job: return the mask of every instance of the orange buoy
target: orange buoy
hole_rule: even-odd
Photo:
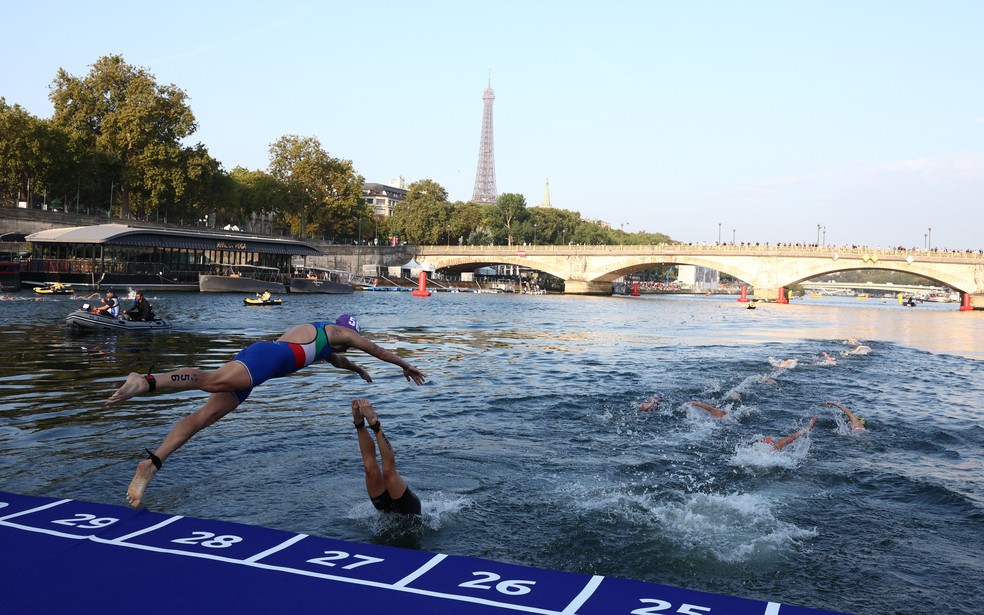
[[[747,285],[743,285],[741,288],[741,294],[737,301],[743,303],[747,303],[750,301],[747,295]]]
[[[427,279],[425,271],[420,271],[418,279],[418,288],[412,292],[412,296],[425,297],[430,296],[431,292],[426,289],[426,279]]]

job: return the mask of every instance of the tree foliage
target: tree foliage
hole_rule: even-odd
[[[446,190],[434,180],[425,179],[411,183],[405,200],[397,204],[393,213],[392,227],[402,240],[414,244],[440,244],[442,238],[446,239],[451,219],[451,208]]]
[[[302,137],[295,135],[284,135],[270,146],[270,174],[284,184],[287,195],[286,206],[283,210],[284,220],[290,225],[291,231],[303,238],[310,235],[325,237],[341,234],[347,236],[355,235],[361,220],[369,220],[372,214],[366,206],[362,194],[363,179],[355,171],[351,161],[333,158],[324,150],[316,137]]]
[[[145,209],[155,207],[178,190],[175,183],[181,172],[181,142],[198,128],[188,103],[186,94],[175,85],[158,85],[148,69],[128,65],[120,55],[110,55],[98,59],[86,76],[77,78],[61,68],[57,73],[49,96],[54,106],[53,123],[67,131],[92,153],[99,152],[115,163],[118,174],[113,183],[119,188],[121,217],[129,217],[131,191],[138,191]]]

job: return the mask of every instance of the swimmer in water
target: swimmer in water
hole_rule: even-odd
[[[639,411],[655,411],[659,409],[659,397],[652,397],[639,405]]]
[[[866,420],[864,417],[853,414],[848,408],[841,404],[827,401],[823,403],[824,406],[829,407],[836,407],[842,410],[850,421],[852,431],[857,432],[864,432],[866,429]]]
[[[825,352],[821,352],[823,359],[820,363],[826,365],[837,365],[836,359]]]
[[[696,401],[688,401],[686,405],[690,405],[706,410],[716,418],[723,418],[727,416],[727,413],[720,409],[714,407],[702,402]]]
[[[394,451],[382,428],[376,412],[368,399],[352,399],[351,404],[354,424],[357,431],[360,450],[365,472],[365,482],[368,495],[374,507],[383,512],[417,516],[421,514],[421,502],[397,471]],[[377,462],[376,444],[378,444],[381,465]],[[370,429],[374,435],[367,433]]]
[[[872,348],[866,345],[859,345],[850,351],[847,351],[842,354],[846,355],[865,355],[869,354],[872,350]]]
[[[815,425],[817,418],[815,415],[811,420],[808,426],[794,433],[779,440],[774,440],[770,437],[763,438],[763,442],[771,445],[774,450],[778,451],[796,440],[802,436],[810,432]]]

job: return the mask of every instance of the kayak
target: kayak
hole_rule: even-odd
[[[258,298],[244,298],[244,305],[251,306],[278,306],[282,304],[282,299],[269,299],[265,300]]]
[[[107,329],[141,331],[168,329],[172,326],[169,320],[159,319],[148,321],[138,321],[128,320],[122,317],[110,317],[91,311],[87,307],[68,314],[66,318],[67,324],[80,328],[95,329]]]
[[[65,295],[69,294],[73,294],[76,292],[66,286],[60,288],[56,288],[52,286],[47,286],[45,287],[36,287],[32,290],[38,294]]]

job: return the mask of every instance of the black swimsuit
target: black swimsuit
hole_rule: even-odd
[[[408,486],[404,494],[399,499],[393,499],[386,490],[380,495],[371,499],[372,503],[376,509],[381,511],[409,515],[421,515],[421,503],[419,499],[411,490]]]

